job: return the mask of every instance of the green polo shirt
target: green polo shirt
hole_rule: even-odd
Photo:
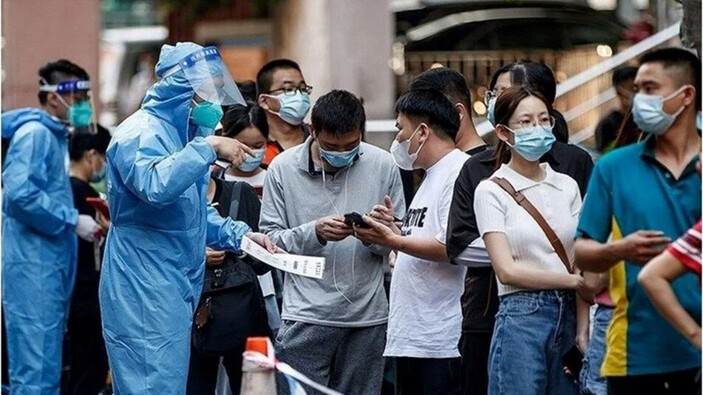
[[[696,159],[692,160],[678,179],[654,158],[654,138],[649,138],[643,142],[612,151],[600,159],[593,170],[576,236],[607,243],[610,236],[617,239],[640,230],[659,230],[674,241],[701,218],[701,178],[695,169]],[[637,279],[641,266],[624,260],[610,269],[610,292],[616,307],[606,337],[607,349],[601,372],[604,376],[622,376],[664,373],[700,367],[701,354],[656,311]],[[699,322],[701,318],[701,292],[697,275],[687,274],[673,282],[674,292],[685,309]]]

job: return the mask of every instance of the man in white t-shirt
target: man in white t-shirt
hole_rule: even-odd
[[[396,164],[404,170],[423,169],[426,175],[410,206],[401,226],[393,221],[393,208],[388,198],[383,206],[376,206],[372,212],[363,218],[371,228],[355,227],[356,237],[366,243],[387,246],[398,252],[391,284],[387,341],[384,356],[397,358],[397,388],[401,394],[460,394],[460,356],[457,345],[460,337],[462,316],[460,301],[464,288],[465,266],[449,265],[445,246],[447,221],[456,177],[469,156],[455,148],[454,142],[459,126],[459,117],[450,100],[437,89],[413,89],[402,96],[396,104],[398,133],[391,149]]]

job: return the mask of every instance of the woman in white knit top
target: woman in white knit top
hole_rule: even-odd
[[[474,204],[478,227],[497,277],[500,304],[490,349],[489,364],[489,394],[558,394],[563,395],[578,394],[578,386],[564,373],[562,358],[574,345],[576,328],[575,307],[575,291],[587,293],[582,276],[569,272],[535,219],[495,182],[485,179],[476,189]],[[492,176],[507,180],[532,203],[555,232],[567,252],[570,265],[573,261],[573,242],[581,206],[580,194],[576,182],[568,176],[556,172],[546,163],[540,165],[539,158],[551,148],[555,139],[551,132],[554,122],[548,111],[546,100],[542,96],[523,87],[514,87],[503,92],[497,100],[495,107],[496,135],[501,140],[496,150],[496,162],[502,166]]]

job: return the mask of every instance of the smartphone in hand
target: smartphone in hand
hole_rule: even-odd
[[[565,369],[566,374],[570,376],[575,382],[578,382],[583,365],[583,361],[584,355],[582,351],[575,344],[562,358],[562,362]]]
[[[355,226],[361,228],[369,228],[370,226],[363,220],[362,215],[356,212],[351,212],[344,215],[345,221],[345,223],[349,226]]]

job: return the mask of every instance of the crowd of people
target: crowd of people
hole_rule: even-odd
[[[99,394],[108,384],[115,394],[191,394],[240,393],[242,356],[248,336],[271,337],[278,358],[315,382],[345,394],[590,394],[700,394],[701,338],[701,198],[700,155],[701,65],[695,54],[679,48],[660,48],[612,74],[619,106],[595,128],[600,158],[594,165],[589,153],[569,143],[568,123],[554,107],[557,83],[552,70],[540,63],[519,60],[495,71],[484,99],[497,144],[488,145],[474,129],[470,84],[460,72],[442,66],[419,74],[395,104],[397,134],[389,150],[365,142],[366,116],[362,100],[353,92],[332,89],[311,103],[312,89],[297,62],[280,58],[263,65],[254,82],[234,83],[216,48],[181,42],[163,47],[153,72],[156,78],[137,111],[110,132],[94,122],[88,73],[69,60],[54,61],[39,69],[39,107],[14,110],[2,114],[2,137],[10,144],[3,163],[2,287],[11,394]],[[324,275],[317,279],[273,268],[240,252],[244,236],[274,253],[325,257]],[[277,391],[288,394],[289,381],[278,375]],[[404,182],[412,171],[423,175],[418,186]]]

